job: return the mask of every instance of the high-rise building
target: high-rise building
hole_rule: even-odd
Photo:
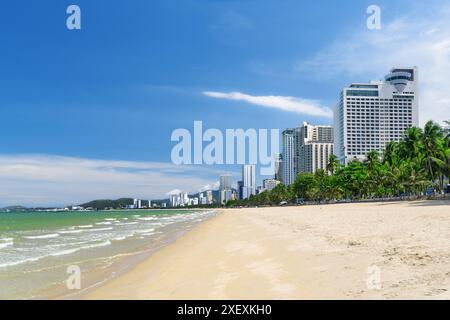
[[[340,102],[336,107],[334,112],[335,130],[335,142],[334,151],[340,161],[346,164],[355,159],[364,160],[368,152],[372,150],[382,151],[390,141],[400,141],[406,129],[412,126],[418,126],[418,71],[416,66],[412,68],[393,68],[383,81],[372,81],[368,83],[354,83],[342,90]]]
[[[243,181],[238,181],[237,184],[237,195],[238,199],[242,200],[243,198]]]
[[[243,187],[242,198],[245,199],[249,198],[251,195],[255,195],[256,193],[256,166],[254,165],[243,165],[242,170],[242,175]]]
[[[179,194],[170,194],[169,197],[170,206],[173,207],[178,207],[180,202],[179,199]]]
[[[232,197],[232,190],[230,189],[223,189],[225,190],[220,190],[220,200],[221,204],[226,204],[228,201],[233,200]]]
[[[231,200],[232,189],[231,185],[232,181],[232,177],[230,174],[220,175],[220,185],[219,190],[220,204],[224,204],[230,200]]]
[[[213,199],[213,192],[211,190],[207,190],[209,191],[206,191],[206,199],[207,199],[206,201],[208,205],[213,203],[214,202]]]
[[[263,181],[263,189],[269,191],[273,189],[279,184],[280,184],[280,181],[275,179],[266,179],[264,180]]]
[[[275,169],[274,176],[275,180],[281,181],[282,179],[282,155],[277,153],[275,155]]]
[[[314,126],[306,122],[304,122],[302,126],[297,130],[298,134],[296,141],[296,149],[298,152],[296,169],[297,167],[297,173],[303,172],[306,173],[313,173],[318,169],[326,170],[330,155],[333,155],[333,139],[334,141],[333,126],[320,125]]]
[[[225,174],[220,176],[220,190],[231,190],[231,184],[232,176],[229,174]]]
[[[282,159],[282,183],[286,185],[290,185],[295,181],[296,173],[296,152],[295,148],[296,142],[296,138],[297,134],[295,129],[285,129],[282,133],[282,150],[283,154]]]

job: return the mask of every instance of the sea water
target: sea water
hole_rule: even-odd
[[[58,288],[61,293],[70,274],[70,267],[75,266],[81,271],[81,279],[82,289],[114,276],[118,272],[112,266],[118,258],[154,250],[168,243],[200,222],[216,214],[214,211],[198,210],[127,210],[125,211],[104,211],[94,212],[90,211],[70,212],[18,212],[0,213],[0,299],[22,299],[43,298],[50,288]]]

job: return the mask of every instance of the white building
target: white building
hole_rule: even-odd
[[[179,194],[170,194],[169,197],[170,206],[173,207],[178,207],[180,204],[180,199]]]
[[[207,190],[209,191],[206,191],[206,197],[207,201],[206,199],[208,205],[213,204],[214,201],[213,196],[213,192],[211,190]]]
[[[372,150],[382,151],[390,141],[399,141],[407,128],[418,125],[418,71],[416,66],[412,68],[393,68],[383,81],[372,81],[368,83],[354,83],[342,90],[340,103],[336,106],[334,114],[335,128],[335,146],[334,151],[341,162],[347,164],[353,159],[364,160],[368,152]]]
[[[233,200],[232,195],[232,190],[230,189],[226,189],[224,190],[220,190],[220,200],[221,204],[226,204],[228,201]]]
[[[219,192],[220,202],[222,204],[224,204],[230,200],[231,200],[232,189],[231,184],[232,186],[232,177],[230,174],[220,175],[220,185],[219,189],[220,193]]]
[[[305,121],[298,131],[298,136],[296,140],[297,145],[296,150],[298,151],[297,158],[297,173],[314,173],[316,170],[321,169],[326,170],[329,158],[333,153],[333,145],[334,135],[332,126],[320,125],[314,126],[306,122]]]
[[[245,199],[249,198],[252,195],[256,195],[256,166],[254,165],[243,165],[242,170],[242,180],[243,184],[242,189],[242,198]]]
[[[231,190],[232,182],[232,176],[229,174],[225,174],[220,176],[220,190]]]
[[[266,179],[264,180],[263,181],[263,189],[269,191],[273,189],[279,184],[280,184],[280,181],[275,179]]]
[[[277,180],[281,181],[282,179],[282,155],[277,153],[275,155],[275,170],[274,176],[275,180]]]
[[[295,149],[296,141],[296,129],[285,129],[282,133],[282,162],[281,166],[282,176],[282,183],[286,185],[290,185],[295,181],[296,173],[296,153]]]

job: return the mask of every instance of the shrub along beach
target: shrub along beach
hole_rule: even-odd
[[[445,184],[450,175],[450,129],[445,129],[430,120],[425,126],[423,130],[417,127],[409,128],[400,142],[390,141],[382,155],[374,150],[370,152],[364,162],[355,159],[346,166],[340,164],[336,156],[332,155],[327,166],[327,170],[317,170],[314,174],[308,173],[299,174],[293,184],[289,186],[281,184],[269,191],[265,191],[248,199],[227,202],[227,207],[265,205],[277,205],[284,201],[291,203],[307,201],[331,201],[344,199],[353,200],[407,196],[412,197],[418,197],[447,191]],[[450,121],[445,122],[450,125]]]

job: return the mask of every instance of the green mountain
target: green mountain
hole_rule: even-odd
[[[128,205],[132,205],[134,200],[133,198],[120,198],[122,199],[112,200],[95,200],[79,205],[85,208],[89,208],[89,207],[93,208],[97,210],[103,210],[106,208],[111,208],[118,209],[123,208]]]

